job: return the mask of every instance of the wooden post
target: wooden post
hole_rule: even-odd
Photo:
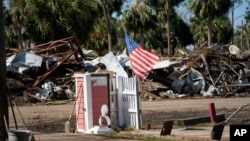
[[[139,79],[137,77],[133,77],[132,82],[136,83],[132,85],[134,86],[131,87],[135,86],[136,95],[135,98],[135,108],[137,111],[136,110],[137,115],[136,116],[136,120],[137,124],[136,125],[136,129],[138,129],[138,131],[141,127],[141,123],[142,125],[141,120],[141,116],[140,101],[139,86]]]
[[[122,89],[122,78],[121,76],[117,76],[116,78],[117,88],[117,97],[118,103],[117,101],[118,105],[117,104],[118,108],[118,124],[120,127],[124,125],[125,124],[124,119],[125,121],[124,117],[123,104]]]
[[[214,103],[209,103],[208,107],[209,105],[209,112],[211,123],[216,123],[216,112]]]

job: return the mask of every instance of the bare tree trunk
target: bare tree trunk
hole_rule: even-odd
[[[24,48],[23,45],[23,41],[21,29],[20,27],[17,28],[18,42],[18,47],[19,49],[23,49]]]
[[[160,46],[160,51],[162,56],[166,55],[165,54],[165,47],[164,46]],[[165,24],[161,25],[161,36],[165,37],[163,36],[164,34],[164,30],[163,29],[164,25]]]
[[[3,6],[3,0],[2,0],[0,6],[0,43],[0,139],[1,141],[5,141],[8,137],[6,126],[8,127],[9,116],[8,115],[8,107],[7,90],[6,88],[7,84],[6,67],[5,48],[5,44],[4,27],[4,23]],[[5,120],[3,119],[6,119],[7,123],[7,125],[5,125]]]
[[[243,43],[243,19],[241,22],[241,48],[244,52],[245,49]]]
[[[112,39],[111,34],[110,21],[109,16],[107,10],[106,6],[105,8],[105,4],[103,1],[102,4],[103,9],[106,22],[107,26],[108,36],[108,43],[109,51],[113,50],[112,49]]]
[[[144,36],[144,29],[142,28],[140,28],[140,45],[144,47],[145,47],[145,42],[144,39],[145,41]]]
[[[250,40],[248,39],[247,38],[247,42],[248,46],[247,44],[247,49],[250,49]]]
[[[208,18],[208,46],[212,45],[212,19],[210,18]]]
[[[166,1],[167,13],[167,35],[168,49],[168,56],[172,56],[172,51],[171,53],[172,49],[171,47],[170,32],[170,5],[169,0]]]

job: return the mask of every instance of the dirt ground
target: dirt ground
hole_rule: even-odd
[[[234,112],[238,108],[246,104],[250,104],[250,97],[235,97],[231,98],[197,98],[175,99],[167,99],[159,101],[141,101],[142,117],[142,121],[143,125],[147,123],[151,124],[152,128],[161,126],[165,120],[175,120],[196,117],[205,116],[209,116],[208,105],[210,103],[215,103],[216,113],[219,114],[225,114],[226,118]],[[68,119],[70,115],[74,105],[74,101],[59,101],[55,103],[45,104],[39,103],[35,104],[31,104],[22,102],[16,99],[18,109],[14,108],[15,117],[17,122],[18,129],[25,129],[25,127],[30,130],[35,134],[36,140],[57,140],[58,138],[68,140],[73,139],[69,137],[74,133],[66,135],[64,133],[64,124]],[[249,123],[250,119],[250,108],[246,107],[247,108],[242,109],[239,113],[235,115],[231,122],[242,124]],[[9,115],[10,129],[15,129],[15,124],[14,119],[11,108],[9,110]],[[100,140],[98,139],[106,140],[102,138],[104,137],[95,136],[89,136],[89,140]],[[69,124],[74,128],[75,122],[75,116],[74,114]],[[82,134],[79,136],[83,136]]]

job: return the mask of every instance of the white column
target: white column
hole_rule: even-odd
[[[85,113],[85,131],[86,131],[92,128],[93,126],[93,116],[92,101],[91,80],[91,76],[90,74],[86,74],[84,77],[84,109],[83,109]]]
[[[116,79],[117,86],[116,84],[117,88],[117,100],[118,100],[117,104],[118,108],[117,106],[118,112],[118,123],[120,127],[124,125],[125,122],[123,121],[125,120],[124,117],[123,103],[123,99],[122,92],[123,92],[122,87],[122,77],[120,76],[116,76],[117,81]]]

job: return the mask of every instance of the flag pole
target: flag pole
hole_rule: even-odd
[[[135,76],[133,66],[131,61],[130,61],[131,65],[131,75],[134,76]],[[128,52],[128,47],[126,47],[126,53],[128,56],[130,60],[130,58],[130,56]]]

